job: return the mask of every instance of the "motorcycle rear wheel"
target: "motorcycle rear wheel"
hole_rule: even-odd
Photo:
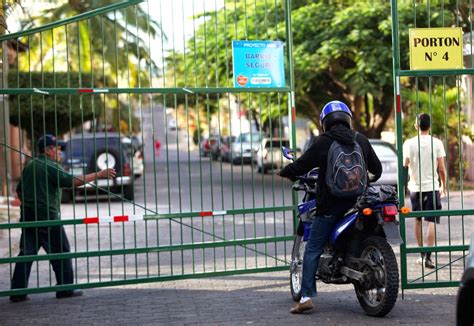
[[[376,236],[372,236],[364,240],[362,247],[362,252],[360,257],[372,260],[376,265],[373,275],[376,279],[372,284],[372,286],[362,285],[358,283],[354,284],[356,295],[361,306],[368,315],[376,317],[383,317],[391,311],[395,304],[398,296],[399,278],[398,267],[395,255],[391,247],[384,238]],[[369,271],[369,266],[364,272]]]
[[[301,290],[302,279],[303,269],[303,260],[306,243],[303,239],[303,235],[296,235],[293,246],[291,258],[290,269],[290,284],[291,294],[294,301],[299,301],[302,295]]]

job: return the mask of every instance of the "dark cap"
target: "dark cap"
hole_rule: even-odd
[[[40,151],[44,150],[46,147],[51,146],[59,146],[63,149],[65,148],[66,144],[66,142],[61,141],[57,139],[54,135],[49,134],[45,134],[38,139],[37,145]]]

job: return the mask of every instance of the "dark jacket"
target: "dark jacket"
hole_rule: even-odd
[[[320,168],[318,180],[318,192],[316,197],[318,214],[328,214],[341,216],[355,204],[356,198],[342,198],[333,196],[328,190],[326,183],[327,158],[329,149],[333,141],[336,139],[342,144],[351,144],[354,138],[355,132],[341,123],[332,127],[331,129],[317,137],[309,149],[298,159],[293,163],[288,165],[279,172],[280,176],[290,179],[294,181],[296,176],[301,176],[316,167]],[[382,171],[382,166],[368,139],[363,135],[358,132],[356,140],[362,149],[367,168],[371,175],[370,181],[375,181],[380,178]]]

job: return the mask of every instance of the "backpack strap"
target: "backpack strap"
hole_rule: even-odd
[[[353,139],[353,143],[355,144],[359,144],[359,147],[360,145],[357,140],[357,136],[360,134],[356,131],[355,131]]]

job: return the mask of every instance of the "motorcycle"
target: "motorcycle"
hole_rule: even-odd
[[[399,212],[397,192],[393,186],[369,186],[364,194],[359,197],[355,205],[335,226],[321,256],[317,270],[316,279],[328,284],[353,284],[358,301],[367,315],[381,317],[389,313],[396,303],[399,285],[399,276],[397,260],[390,244],[399,246],[402,242],[397,217]],[[299,301],[301,297],[301,288],[304,252],[306,244],[309,238],[312,221],[316,212],[316,196],[319,168],[315,168],[304,175],[297,178],[299,182],[293,185],[293,191],[304,191],[304,196],[302,202],[298,204],[298,217],[299,221],[291,255],[290,272],[290,287],[293,300]],[[283,156],[288,159],[294,160],[291,149],[282,147]],[[408,208],[401,208],[402,213],[408,213]]]

